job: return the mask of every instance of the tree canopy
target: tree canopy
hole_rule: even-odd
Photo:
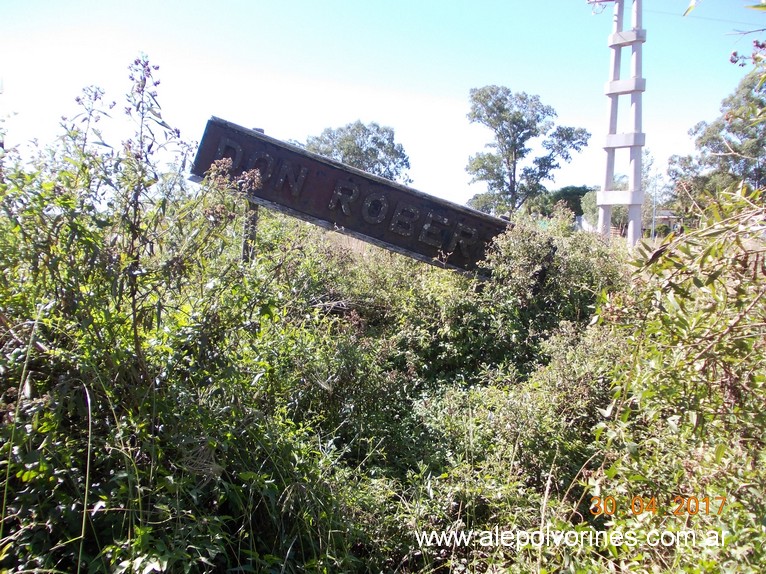
[[[752,110],[766,108],[766,86],[761,83],[761,74],[757,70],[750,73],[743,78],[734,92],[722,101],[721,115],[711,123],[700,122],[690,132],[696,136],[696,145],[700,152],[702,164],[718,172],[726,173],[755,187],[763,186],[766,175],[766,124],[752,121]]]
[[[538,196],[527,201],[524,207],[529,212],[536,212],[542,215],[549,216],[553,214],[555,206],[559,203],[563,203],[575,216],[579,216],[583,215],[583,209],[581,203],[582,198],[594,188],[587,186],[566,186],[556,191]]]
[[[737,182],[743,182],[754,187],[762,187],[766,178],[766,125],[761,121],[753,121],[766,107],[766,86],[761,82],[762,72],[757,68],[742,79],[734,92],[722,101],[720,117],[709,123],[700,121],[689,133],[694,137],[698,154],[685,156],[675,155],[670,158],[668,172],[673,188],[671,203],[674,211],[685,218],[710,202],[717,191],[724,189]]]
[[[406,184],[412,183],[406,171],[410,168],[409,158],[401,144],[396,142],[394,129],[373,122],[365,124],[359,120],[335,129],[326,128],[320,135],[307,138],[306,149],[310,151],[384,178]]]
[[[466,169],[473,177],[472,182],[486,182],[488,191],[475,196],[469,201],[469,205],[486,212],[517,209],[528,199],[545,191],[544,181],[553,179],[553,172],[560,167],[561,161],[570,162],[572,151],[579,151],[587,145],[590,135],[584,128],[556,126],[552,120],[558,115],[551,106],[543,104],[539,97],[522,92],[514,93],[507,87],[491,85],[470,91],[471,108],[468,117],[472,123],[480,123],[493,131],[494,141],[486,146],[494,151],[475,154],[470,158]],[[534,145],[539,138],[543,138],[540,145],[544,151],[543,155],[530,158]]]

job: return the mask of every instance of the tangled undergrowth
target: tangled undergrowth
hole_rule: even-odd
[[[103,92],[85,90],[81,115],[66,123],[63,137],[28,163],[9,153],[0,164],[0,391],[3,424],[0,433],[0,572],[760,572],[766,536],[764,449],[764,294],[766,213],[758,190],[736,189],[713,203],[700,228],[641,253],[631,277],[627,254],[593,236],[572,231],[562,210],[544,227],[523,218],[495,243],[488,258],[491,280],[474,280],[370,247],[352,249],[323,231],[262,211],[252,261],[243,261],[241,230],[248,213],[241,192],[214,176],[197,188],[185,180],[188,149],[164,121],[153,87],[156,69],[141,58],[134,63],[127,107],[136,135],[119,148],[102,139]],[[622,533],[592,544],[483,543],[481,537],[497,529],[509,532]],[[652,545],[641,537],[652,531],[720,534],[722,544]],[[478,533],[470,545],[421,537],[429,533]],[[679,496],[685,506],[677,516],[651,511],[676,509]],[[160,167],[170,154],[175,167]]]

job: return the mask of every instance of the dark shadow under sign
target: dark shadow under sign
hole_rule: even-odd
[[[248,194],[249,200],[322,226],[342,232],[391,250],[443,267],[472,271],[484,256],[487,245],[493,238],[507,229],[508,222],[459,205],[431,196],[306,151],[300,148],[217,118],[211,118],[208,122],[192,168],[192,175],[202,177],[216,160],[229,157],[232,162],[232,177],[253,169],[260,171],[262,186]]]

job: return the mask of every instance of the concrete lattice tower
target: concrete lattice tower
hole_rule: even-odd
[[[626,30],[624,26],[626,0],[588,0],[589,4],[603,6],[610,3],[614,4],[613,29],[608,42],[611,53],[611,74],[604,90],[609,99],[609,128],[604,148],[607,154],[604,182],[602,189],[597,195],[599,210],[598,231],[604,235],[610,235],[612,205],[628,205],[627,241],[629,246],[635,245],[642,235],[641,207],[644,197],[642,186],[642,149],[645,144],[645,135],[642,131],[642,95],[647,84],[642,75],[642,48],[646,38],[646,31],[642,27],[642,0],[632,0],[632,27]],[[629,149],[628,190],[614,190],[615,162],[618,149]],[[630,96],[631,128],[618,134],[618,116],[620,96]],[[630,78],[621,78],[623,48],[631,48]]]

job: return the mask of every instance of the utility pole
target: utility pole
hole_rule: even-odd
[[[605,145],[607,156],[604,184],[597,194],[597,204],[599,208],[598,230],[603,235],[610,236],[612,205],[628,205],[627,243],[632,247],[637,243],[642,234],[641,207],[644,197],[641,180],[642,170],[642,149],[645,144],[645,135],[642,131],[642,95],[645,90],[646,82],[642,75],[642,48],[646,38],[646,31],[642,27],[642,0],[632,0],[631,29],[624,30],[626,0],[587,0],[589,4],[603,7],[609,3],[614,3],[613,29],[608,42],[611,53],[611,67],[610,78],[605,87],[605,93],[609,99],[608,132]],[[625,190],[613,190],[617,149],[629,149],[629,188]],[[630,107],[632,123],[632,131],[618,133],[618,105],[620,96],[630,96]],[[622,79],[622,48],[631,48],[630,78]]]

